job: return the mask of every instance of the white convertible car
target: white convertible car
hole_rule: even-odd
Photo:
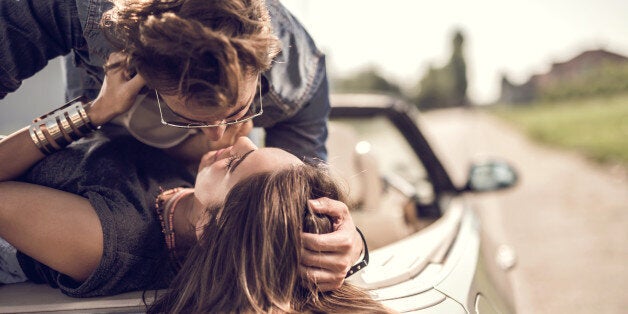
[[[461,194],[496,190],[513,186],[517,179],[516,172],[507,164],[500,161],[471,165],[468,183],[461,187],[455,186],[419,129],[415,108],[395,98],[378,95],[337,95],[332,98],[333,106],[328,144],[330,168],[346,186],[355,223],[365,234],[370,250],[370,265],[350,278],[350,282],[367,290],[387,306],[402,313],[513,313],[515,309],[505,271],[514,264],[513,253],[492,242],[482,231],[481,224],[473,210],[465,201]],[[143,312],[142,291],[109,297],[86,299],[72,299],[47,286],[25,283],[12,285],[0,286],[0,313],[41,312],[73,312],[80,313]]]

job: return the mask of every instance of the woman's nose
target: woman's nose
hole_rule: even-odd
[[[238,153],[245,153],[251,150],[255,150],[258,148],[248,137],[242,136],[237,139],[233,146],[233,151],[237,152]]]
[[[202,128],[199,130],[204,133],[208,140],[213,141],[217,141],[221,139],[225,131],[226,127],[226,126],[222,125],[224,126],[219,126],[206,128]]]

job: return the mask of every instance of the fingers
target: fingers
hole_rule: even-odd
[[[342,285],[347,272],[354,263],[358,259],[363,248],[361,238],[357,232],[347,206],[342,202],[328,198],[321,198],[308,201],[308,205],[312,211],[330,216],[334,222],[334,231],[326,234],[300,233],[303,246],[300,263],[306,273],[306,278],[313,282],[323,291],[334,290]]]
[[[301,233],[303,246],[301,253],[300,263],[302,268],[307,271],[307,279],[315,284],[320,290],[324,291],[335,290],[341,286],[348,271],[353,264],[354,256],[353,251],[355,246],[351,238],[351,232],[337,231],[333,233],[320,235],[307,233]]]
[[[146,82],[141,76],[136,73],[131,73],[126,67],[120,66],[127,56],[125,53],[119,52],[114,52],[109,55],[106,65],[104,66],[105,70],[105,80],[110,84],[124,84],[131,92],[135,90],[135,95],[144,86]]]
[[[111,53],[105,67],[106,74],[99,94],[93,102],[88,114],[93,124],[101,125],[109,121],[114,117],[127,111],[133,105],[138,94],[146,83],[144,79],[141,75],[137,74],[132,77],[129,76],[125,67],[119,66],[126,56],[122,53]]]
[[[116,63],[121,62],[126,58],[126,54],[122,52],[118,51],[116,52],[112,52],[109,56],[107,62],[107,64],[112,64]]]
[[[349,211],[347,205],[342,202],[328,198],[324,197],[317,199],[309,200],[308,204],[313,211],[321,214],[325,214],[332,217],[335,220],[344,218],[350,216]]]
[[[127,55],[121,52],[114,52],[109,55],[109,56],[104,66],[103,67],[105,71],[105,74],[108,74],[112,72],[116,72],[120,69],[119,65],[123,62]]]
[[[354,241],[354,237],[353,233],[356,230],[342,229],[331,233],[323,234],[301,233],[301,237],[303,245],[306,249],[319,252],[345,252],[351,249]]]
[[[300,262],[302,266],[324,269],[330,272],[337,273],[344,276],[350,268],[352,264],[352,260],[346,255],[339,253],[332,253],[328,252],[322,253],[305,249],[301,249],[301,258]]]
[[[305,248],[315,251],[340,252],[350,251],[355,240],[355,227],[347,206],[342,202],[328,198],[320,198],[313,200],[309,200],[308,203],[312,211],[330,216],[334,222],[334,232],[323,234],[302,233],[302,240]]]
[[[318,289],[324,292],[327,291],[335,290],[341,287],[344,282],[345,276],[344,274],[340,275],[326,271],[327,270],[311,267],[301,266],[299,269],[301,276],[316,285]]]
[[[130,93],[134,95],[138,94],[142,88],[146,85],[146,81],[145,80],[140,74],[137,74],[129,80],[127,84]]]

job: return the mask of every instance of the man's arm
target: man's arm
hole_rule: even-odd
[[[271,127],[266,129],[266,134],[265,145],[269,147],[278,147],[286,150],[298,157],[308,159],[317,158],[326,162],[327,154],[325,143],[328,135],[327,126],[328,118],[330,110],[329,93],[327,80],[323,79],[318,89],[311,99],[293,116],[287,119],[281,121]]]
[[[81,28],[74,0],[0,0],[0,60],[0,99],[4,98],[7,94],[18,89],[23,79],[30,77],[42,69],[50,59],[69,53],[74,46],[81,44],[82,39]]]

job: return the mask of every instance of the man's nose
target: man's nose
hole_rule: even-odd
[[[201,128],[201,130],[210,141],[217,141],[221,139],[225,131],[226,127],[227,126],[218,126],[214,127],[206,128]]]

